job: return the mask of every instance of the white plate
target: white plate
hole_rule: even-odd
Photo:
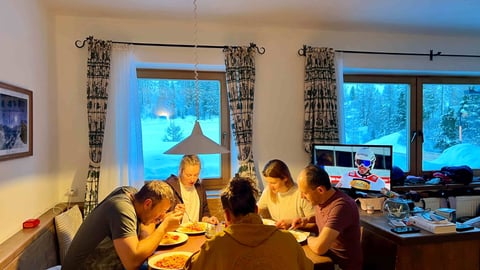
[[[170,257],[180,256],[184,257],[186,256],[185,262],[187,261],[188,257],[189,257],[193,254],[192,252],[178,251],[173,251],[175,252],[171,252],[156,254],[152,255],[148,260],[148,264],[151,269],[166,270],[180,270],[184,268],[185,264],[185,263],[178,267],[158,266],[156,265],[157,263]]]
[[[192,235],[205,233],[208,223],[204,222],[196,222],[195,226],[197,226],[195,228],[191,227],[194,226],[192,222],[188,222],[190,223],[185,223],[180,225],[177,229],[176,231],[179,232]]]
[[[268,219],[262,219],[263,223],[263,224],[267,225],[271,225],[275,226],[276,222],[274,220]]]
[[[188,235],[184,233],[176,232],[167,232],[164,236],[162,240],[159,244],[159,246],[170,246],[180,244],[186,242],[188,239]]]
[[[298,243],[300,243],[304,241],[308,238],[309,234],[309,232],[298,231],[294,230],[288,230],[296,239]]]

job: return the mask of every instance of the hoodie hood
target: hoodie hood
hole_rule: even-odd
[[[224,230],[225,234],[232,238],[237,242],[243,245],[250,247],[254,247],[258,246],[267,240],[278,230],[275,226],[269,225],[264,225],[261,217],[257,214],[249,214],[242,219],[240,223],[232,224],[230,225]]]

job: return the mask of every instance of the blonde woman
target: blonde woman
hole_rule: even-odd
[[[210,215],[205,188],[203,187],[199,178],[201,167],[201,163],[199,157],[196,155],[184,155],[180,163],[178,177],[172,174],[166,181],[173,189],[174,191],[176,201],[172,208],[179,204],[184,206],[185,214],[183,218],[182,223],[199,221],[206,222],[213,224],[218,224],[219,222],[218,218]]]
[[[296,183],[294,182],[288,167],[282,160],[274,159],[267,162],[262,172],[262,174],[267,185],[257,203],[261,217],[268,217],[274,220],[278,228],[287,229],[291,226],[292,220],[297,218],[314,216],[314,211],[313,207],[309,202],[302,198]],[[299,228],[303,230],[308,228]]]

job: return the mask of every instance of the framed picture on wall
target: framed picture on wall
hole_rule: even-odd
[[[32,91],[8,84],[0,82],[0,161],[16,158],[24,157],[33,155],[33,119],[32,115],[33,101]]]

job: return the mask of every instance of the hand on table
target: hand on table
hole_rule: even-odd
[[[297,228],[305,226],[305,220],[302,218],[294,218],[291,223],[291,225],[289,229],[297,229]]]
[[[204,217],[202,218],[202,222],[205,222],[215,225],[219,224],[219,220],[214,216],[210,216],[212,217]]]
[[[290,222],[287,220],[280,220],[276,222],[275,225],[277,228],[286,230],[290,228],[291,226],[290,227]]]

